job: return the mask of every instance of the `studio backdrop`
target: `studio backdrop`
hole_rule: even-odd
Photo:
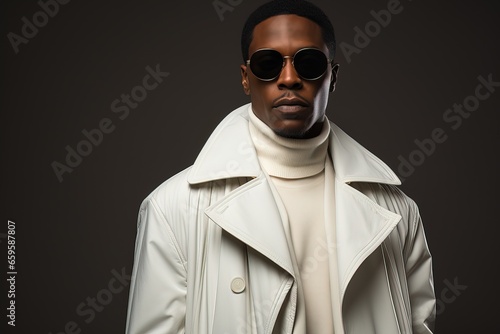
[[[1,112],[2,224],[0,229],[2,333],[124,333],[138,210],[141,201],[163,181],[192,164],[214,127],[232,110],[250,101],[241,88],[240,67],[240,33],[246,17],[264,1],[232,0],[174,1],[90,1],[46,0],[22,2],[11,0],[0,3],[4,34]],[[498,333],[497,278],[500,230],[498,224],[500,89],[498,2],[482,0],[451,1],[409,0],[314,1],[331,18],[338,38],[336,60],[340,65],[337,89],[331,96],[326,116],[389,165],[403,181],[401,189],[418,203],[432,254],[437,304],[436,333]]]

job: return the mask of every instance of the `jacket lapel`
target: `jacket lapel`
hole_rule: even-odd
[[[331,128],[329,152],[333,162],[335,173],[335,215],[337,266],[342,302],[349,282],[361,264],[384,240],[401,220],[401,216],[382,207],[354,188],[350,186],[350,182],[364,182],[381,183],[399,185],[400,181],[394,172],[378,158],[354,140],[336,125],[331,122]]]
[[[401,219],[401,216],[389,211],[370,200],[364,195],[357,190],[337,179],[335,184],[336,198],[336,209],[335,213],[336,221],[336,241],[337,265],[340,289],[340,296],[342,302],[350,280],[359,267],[365,260],[384,240],[391,232]]]
[[[229,194],[221,201],[207,208],[205,212],[212,221],[226,231],[235,237],[262,254],[269,259],[288,272],[291,276],[295,277],[292,261],[288,247],[286,235],[284,231],[282,220],[278,207],[276,206],[272,191],[264,174],[260,174],[258,177],[246,183]]]

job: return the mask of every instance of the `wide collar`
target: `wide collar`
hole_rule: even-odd
[[[251,104],[246,104],[231,112],[217,127],[207,141],[197,158],[188,175],[188,183],[194,184],[228,178],[245,177],[258,177],[262,172],[250,135],[248,127],[248,113],[251,109]],[[400,181],[394,172],[382,161],[358,143],[332,122],[329,147],[329,153],[332,158],[337,180],[345,183],[356,182],[372,182],[399,185]]]

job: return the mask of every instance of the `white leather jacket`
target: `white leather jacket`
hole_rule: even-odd
[[[145,199],[140,210],[126,329],[127,334],[187,333],[191,334],[292,333],[297,299],[297,285],[282,221],[282,214],[274,199],[267,176],[261,170],[248,129],[248,104],[235,110],[222,121],[210,137],[193,165],[164,182]],[[417,206],[394,185],[400,184],[397,177],[387,166],[332,123],[329,148],[335,171],[335,188],[336,240],[324,248],[336,247],[336,262],[342,303],[342,317],[345,333],[363,334],[432,333],[435,310],[431,260]]]

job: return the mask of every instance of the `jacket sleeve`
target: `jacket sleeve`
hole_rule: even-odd
[[[134,263],[131,280],[126,328],[126,334],[135,334],[184,333],[186,305],[186,261],[180,250],[179,245],[165,216],[159,208],[154,198],[148,196],[141,206],[138,219],[138,227],[135,248]]]
[[[406,262],[406,271],[412,314],[413,332],[416,334],[431,334],[434,329],[434,325],[436,309],[436,302],[434,290],[432,267],[432,259],[427,244],[422,222],[416,204],[411,200],[410,211],[410,228],[407,242],[404,250]]]

